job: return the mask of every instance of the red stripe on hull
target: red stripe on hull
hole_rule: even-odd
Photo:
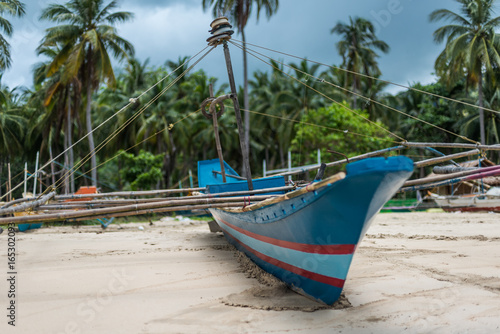
[[[230,227],[235,230],[239,232],[255,239],[277,246],[290,249],[308,253],[320,254],[337,255],[346,255],[353,254],[356,246],[352,244],[321,245],[316,245],[292,242],[282,240],[260,235],[246,230],[231,224],[219,218],[222,222]]]
[[[298,275],[315,281],[333,286],[342,289],[346,280],[327,276],[308,271],[286,263],[261,253],[245,244],[221,227],[224,231],[229,236],[251,253],[258,257],[260,259],[270,264]]]

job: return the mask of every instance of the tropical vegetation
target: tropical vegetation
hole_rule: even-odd
[[[337,34],[341,36],[341,40],[337,43],[337,49],[343,60],[341,67],[346,69],[344,82],[345,88],[352,87],[353,96],[352,97],[353,102],[352,105],[356,110],[358,97],[356,95],[361,88],[361,81],[365,80],[369,86],[373,85],[373,80],[367,77],[379,77],[381,73],[376,60],[379,56],[376,52],[376,49],[384,53],[388,53],[390,48],[385,42],[380,40],[376,37],[374,25],[367,19],[357,17],[355,18],[349,17],[349,24],[339,22],[331,29],[331,33]],[[364,77],[353,73],[360,73],[367,76]]]
[[[244,141],[248,152],[250,152],[250,114],[249,110],[250,106],[248,87],[248,66],[246,48],[246,38],[245,29],[253,9],[256,14],[257,20],[259,19],[261,10],[265,10],[266,15],[269,19],[278,10],[279,4],[279,0],[202,0],[203,9],[206,9],[211,6],[212,6],[213,17],[218,17],[221,15],[228,15],[232,22],[235,22],[238,31],[241,35],[243,44],[243,92],[244,122],[245,130]]]
[[[21,2],[17,0],[4,0],[0,2],[0,72],[10,67],[11,63],[10,45],[6,39],[2,34],[2,30],[6,35],[6,36],[11,37],[13,33],[13,27],[9,20],[4,16],[22,17],[25,13],[25,5]]]
[[[460,4],[461,15],[446,9],[440,9],[432,12],[430,16],[431,21],[447,20],[451,23],[438,29],[434,32],[434,38],[437,43],[446,42],[445,48],[436,61],[436,69],[442,78],[449,83],[465,77],[468,84],[477,88],[478,102],[479,106],[480,138],[482,144],[486,143],[484,107],[484,84],[487,74],[492,84],[496,83],[496,74],[500,65],[500,38],[494,30],[500,28],[500,16],[494,17],[495,0],[457,0]]]
[[[115,77],[110,57],[109,50],[117,59],[123,59],[134,55],[134,48],[130,43],[118,35],[114,23],[129,21],[134,16],[129,12],[112,12],[118,6],[117,1],[114,0],[106,4],[101,0],[72,0],[63,5],[57,4],[51,4],[42,12],[41,19],[60,24],[46,30],[46,34],[38,49],[41,54],[49,47],[56,51],[50,64],[46,65],[45,74],[48,78],[56,74],[60,74],[60,80],[48,91],[49,95],[60,86],[64,85],[67,100],[71,98],[71,88],[75,98],[80,98],[80,91],[83,91],[85,98],[85,120],[90,152],[92,183],[96,186],[97,178],[97,168],[91,111],[92,93],[98,89],[101,82],[106,81],[109,86],[115,86]],[[78,84],[68,85],[73,81],[78,81]]]
[[[9,164],[14,185],[23,181],[25,161],[30,174],[34,172],[37,151],[42,165],[54,158],[42,171],[44,185],[53,184],[63,192],[73,192],[78,186],[96,184],[104,190],[166,188],[189,184],[190,172],[196,175],[196,161],[217,158],[212,120],[205,118],[199,109],[201,104],[210,94],[210,84],[216,96],[228,93],[228,86],[200,70],[186,73],[189,57],[183,54],[160,65],[151,65],[147,59],[136,59],[132,44],[119,34],[117,25],[132,18],[132,13],[119,11],[117,1],[89,0],[71,0],[65,3],[48,5],[40,17],[54,25],[46,31],[37,51],[45,59],[33,67],[33,87],[9,87],[3,82],[0,68],[0,198],[5,192]],[[343,63],[324,66],[304,60],[292,63],[275,60],[268,71],[257,71],[248,75],[248,92],[240,86],[239,98],[248,102],[249,145],[252,151],[251,168],[255,176],[262,174],[263,159],[268,170],[286,167],[290,151],[295,165],[316,163],[316,151],[320,149],[325,161],[392,146],[403,138],[410,141],[461,142],[468,140],[492,144],[500,142],[500,113],[500,91],[498,87],[500,60],[498,53],[500,46],[496,32],[500,19],[494,15],[494,0],[456,0],[461,7],[460,14],[444,9],[434,11],[429,18],[444,25],[434,33],[435,41],[444,43],[444,50],[435,62],[437,81],[427,85],[416,83],[396,94],[386,93],[387,83],[382,81],[377,59],[389,51],[389,45],[378,38],[373,24],[368,20],[356,17],[335,24],[331,31]],[[230,8],[242,37],[252,7],[254,16],[264,9],[268,17],[277,11],[278,1],[202,1],[202,5],[213,10]],[[217,120],[225,159],[236,170],[241,170],[240,149],[234,111],[228,103],[225,111]],[[0,31],[9,36],[12,31],[3,15],[20,15],[25,7],[19,1],[2,1],[0,9]],[[8,65],[8,49],[0,49],[0,58]],[[14,195],[19,197],[23,189],[17,189]],[[493,155],[489,159],[500,161],[500,157]],[[247,6],[240,16],[240,5]],[[7,10],[9,4],[18,11]],[[427,154],[418,150],[411,154]]]

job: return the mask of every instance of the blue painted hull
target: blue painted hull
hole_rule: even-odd
[[[39,223],[35,224],[19,224],[18,227],[20,232],[25,232],[25,231],[34,229],[41,228],[42,224],[43,223]]]
[[[259,266],[284,282],[293,289],[309,297],[327,304],[333,304],[340,296],[355,250],[375,216],[386,202],[391,198],[413,172],[413,164],[410,159],[403,157],[394,157],[389,159],[379,158],[368,159],[347,165],[347,176],[343,179],[323,186],[313,191],[253,210],[236,212],[230,209],[209,209],[213,216],[223,230],[228,241],[249,257]]]

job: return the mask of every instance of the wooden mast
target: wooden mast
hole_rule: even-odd
[[[237,91],[234,78],[233,71],[229,49],[226,42],[231,38],[231,36],[234,32],[231,25],[226,17],[217,17],[211,24],[212,30],[209,32],[213,35],[206,40],[211,45],[216,45],[223,44],[226,65],[231,92],[229,98],[231,98],[233,102],[238,130],[241,151],[242,153],[244,173],[248,183],[248,189],[253,191],[253,186],[249,158],[249,153],[245,144],[244,136],[244,132],[239,103],[237,96]]]
[[[244,139],[244,131],[241,116],[239,102],[237,96],[237,92],[235,84],[232,66],[229,50],[226,40],[223,45],[226,64],[232,96],[233,103],[235,111],[236,118],[239,135],[240,145],[242,153],[243,159],[244,172],[247,179],[248,185],[249,190],[253,190],[251,171],[249,161],[249,153],[245,144]]]

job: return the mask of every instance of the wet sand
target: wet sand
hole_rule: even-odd
[[[500,214],[405,213],[401,214],[379,214],[356,253],[344,291],[346,297],[334,308],[326,308],[286,289],[278,282],[260,273],[237,254],[226,242],[221,234],[210,233],[206,222],[165,218],[152,225],[135,223],[109,226],[104,232],[100,227],[51,227],[17,235],[17,274],[16,327],[7,326],[7,234],[0,234],[0,268],[3,273],[0,282],[0,303],[4,314],[0,318],[0,333],[334,333],[500,333]]]

